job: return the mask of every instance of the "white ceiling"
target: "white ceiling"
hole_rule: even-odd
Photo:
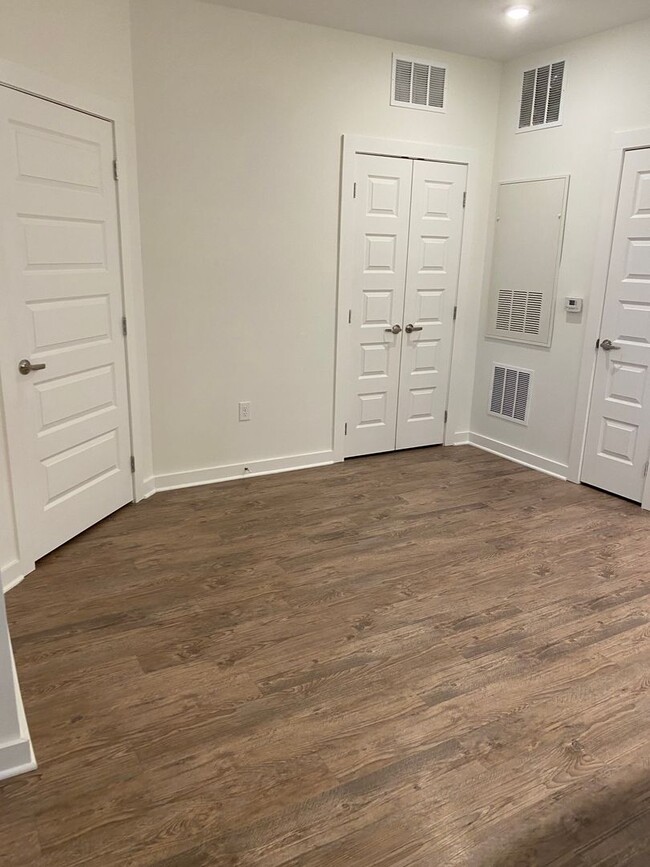
[[[534,11],[524,23],[509,22],[503,14],[505,8],[520,0],[205,0],[221,5],[314,24],[460,53],[503,60],[557,45],[563,42],[650,17],[650,0],[530,0]]]

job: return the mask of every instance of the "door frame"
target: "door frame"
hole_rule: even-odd
[[[610,142],[605,170],[605,185],[596,250],[596,257],[589,296],[583,349],[567,477],[569,481],[581,484],[586,447],[586,440],[592,396],[595,380],[597,351],[595,347],[601,331],[610,267],[625,157],[628,151],[650,148],[650,127],[613,133]],[[650,511],[650,475],[646,479],[641,507]]]
[[[131,445],[136,467],[133,477],[133,501],[138,502],[152,495],[155,491],[153,468],[145,321],[137,183],[135,128],[133,115],[123,103],[106,99],[20,65],[0,59],[0,85],[110,122],[113,130],[114,155],[117,161],[119,180],[117,186],[117,213],[121,263],[123,311],[128,323],[125,350]],[[0,551],[0,588],[6,592],[35,568],[29,520],[25,499],[21,497],[11,472],[5,419],[4,439],[7,450],[7,467],[13,514],[0,514],[0,521],[14,527],[15,559],[3,563],[5,553]],[[13,397],[7,366],[10,361],[8,353],[0,357],[0,404],[11,405]],[[0,338],[6,347],[6,321],[0,316]]]
[[[339,251],[336,333],[334,401],[333,460],[339,462],[344,460],[345,431],[348,381],[346,377],[352,367],[351,343],[348,332],[348,315],[354,291],[354,242],[355,210],[354,201],[355,161],[358,154],[460,164],[467,166],[467,201],[473,203],[476,193],[477,179],[473,170],[477,156],[475,149],[416,142],[393,140],[346,134],[342,136],[342,154],[340,188]],[[454,333],[450,366],[450,382],[448,396],[448,420],[445,426],[444,445],[452,445],[467,441],[467,435],[453,435],[462,412],[461,383],[455,382],[459,352],[456,327]],[[469,260],[468,223],[466,209],[464,222],[456,302],[460,322],[465,311],[464,296],[469,289],[469,275],[471,271]]]

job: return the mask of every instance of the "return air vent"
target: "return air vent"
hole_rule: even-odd
[[[392,93],[391,105],[433,111],[445,111],[446,67],[410,58],[398,57],[393,55]]]
[[[495,327],[498,332],[502,332],[523,335],[539,335],[540,331],[543,299],[543,293],[539,292],[516,291],[501,289],[498,296],[496,319]]]
[[[519,122],[519,130],[526,130],[558,125],[560,121],[564,81],[565,61],[561,61],[525,71],[523,77]]]
[[[532,380],[532,371],[495,364],[494,369],[488,414],[504,418],[522,424],[527,424]]]

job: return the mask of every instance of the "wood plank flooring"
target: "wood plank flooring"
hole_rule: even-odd
[[[157,865],[161,867],[445,867],[449,865],[650,865],[650,516],[630,503],[530,471],[469,447],[421,450],[351,461],[342,465],[162,494],[125,509],[48,557],[7,599],[17,663],[39,766],[38,772],[0,785],[0,865]]]

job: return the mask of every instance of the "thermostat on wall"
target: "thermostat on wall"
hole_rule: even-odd
[[[565,300],[565,309],[569,312],[577,313],[581,313],[583,308],[583,299],[575,297],[567,297]]]

